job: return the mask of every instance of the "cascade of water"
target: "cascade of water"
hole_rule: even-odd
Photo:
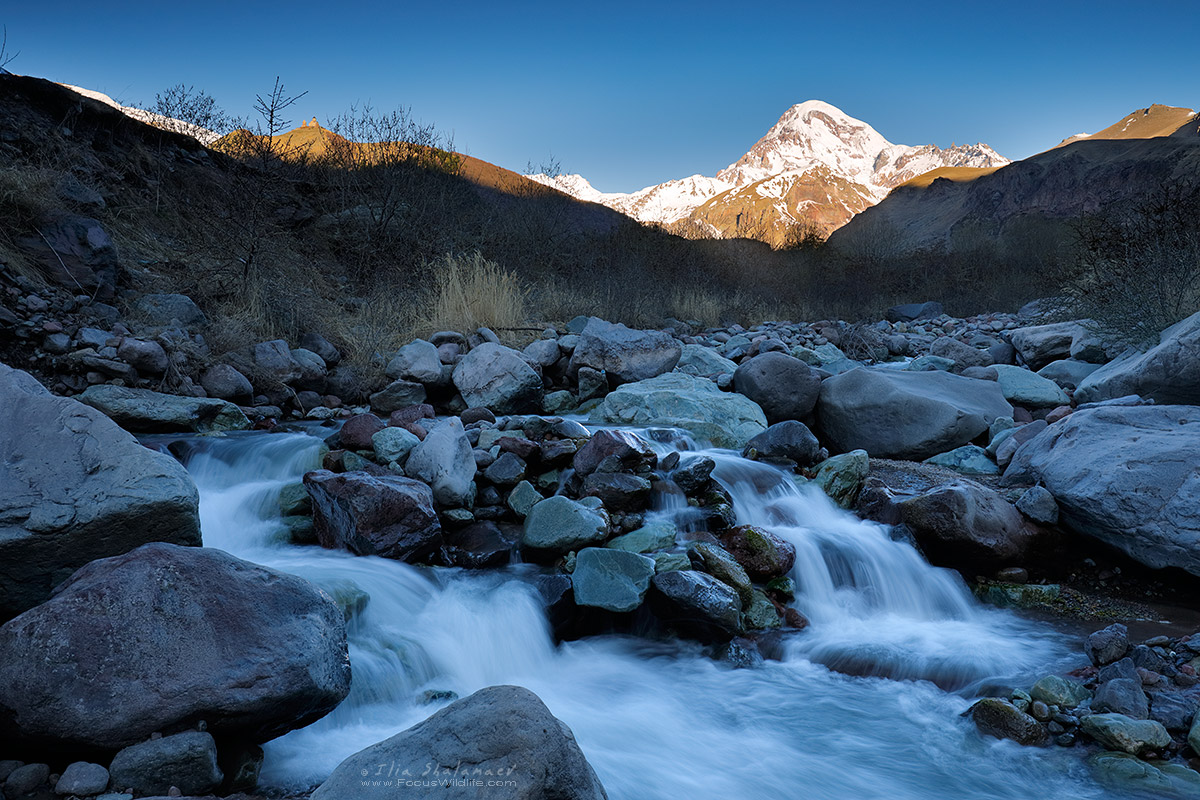
[[[956,577],[928,566],[910,547],[889,541],[885,533],[792,486],[782,472],[716,451],[717,477],[733,496],[740,522],[765,525],[797,546],[797,605],[814,623],[794,640],[786,660],[747,670],[732,670],[707,659],[698,646],[609,636],[553,646],[540,602],[515,567],[502,571],[422,570],[400,562],[278,543],[278,491],[316,465],[320,442],[304,435],[258,435],[205,441],[187,460],[200,489],[205,542],[251,560],[306,577],[358,610],[347,627],[354,680],[351,694],[337,710],[315,724],[268,743],[264,782],[298,787],[320,781],[346,756],[422,720],[446,701],[426,702],[428,690],[466,694],[488,685],[508,682],[530,687],[573,731],[612,797],[651,800],[686,797],[949,798],[1105,797],[1076,758],[1056,751],[1022,749],[1008,742],[981,740],[959,716],[970,701],[922,682],[847,677],[817,664],[878,658],[888,674],[979,676],[1047,663],[1058,653],[1054,638],[1009,614],[978,609]],[[666,503],[659,512],[668,515],[686,510]]]

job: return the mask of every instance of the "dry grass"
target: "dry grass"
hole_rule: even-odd
[[[57,206],[56,188],[63,176],[61,172],[47,168],[22,165],[0,169],[0,263],[4,263],[13,271],[39,284],[44,283],[45,277],[38,266],[17,245],[15,238],[19,232],[35,230],[45,216]]]
[[[441,330],[472,331],[480,327],[508,328],[525,326],[528,318],[527,307],[528,293],[515,275],[503,269],[497,264],[484,258],[478,251],[464,256],[446,255],[442,261],[434,266],[435,284],[432,298],[420,319],[419,328],[429,333]]]
[[[414,298],[387,287],[377,287],[370,295],[357,301],[354,308],[330,321],[329,336],[343,352],[343,361],[368,379],[380,379],[390,355],[417,336],[416,313]]]

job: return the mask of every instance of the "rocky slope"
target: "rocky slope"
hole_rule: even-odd
[[[1101,132],[1085,137],[1073,137],[1058,147],[989,172],[947,175],[941,180],[910,182],[830,236],[831,243],[851,252],[885,238],[893,252],[901,253],[941,245],[952,245],[960,236],[973,244],[998,242],[1034,227],[1054,227],[1083,214],[1093,213],[1113,204],[1151,196],[1166,183],[1192,180],[1200,171],[1200,134],[1195,113],[1187,109],[1154,106],[1135,112]]]
[[[791,107],[747,153],[711,178],[698,175],[645,188],[630,194],[598,192],[582,175],[530,176],[583,200],[604,204],[643,222],[670,224],[685,222],[715,237],[748,236],[777,244],[791,225],[804,220],[826,232],[836,229],[864,209],[882,200],[892,188],[935,168],[991,168],[1009,162],[985,144],[955,146],[945,149],[932,145],[914,147],[892,144],[865,122],[852,118],[828,103],[812,100]]]

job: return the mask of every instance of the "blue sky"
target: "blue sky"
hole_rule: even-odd
[[[106,92],[126,104],[152,102],[155,92],[182,81],[204,89],[232,114],[248,115],[255,93],[268,91],[278,74],[290,91],[308,90],[295,115],[325,119],[366,100],[381,110],[411,105],[415,116],[453,134],[457,149],[516,170],[554,154],[565,171],[582,173],[603,191],[626,191],[699,172],[710,175],[747,151],[790,105],[816,97],[870,123],[892,142],[912,144],[985,141],[1012,159],[1031,155],[1076,132],[1097,130],[1152,102],[1200,107],[1200,2],[1129,2],[885,3],[872,0],[738,4],[723,2],[473,3],[231,2],[12,2],[0,11],[11,51],[21,51],[9,69]]]

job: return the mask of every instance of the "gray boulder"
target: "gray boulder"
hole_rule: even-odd
[[[408,380],[423,384],[438,384],[442,377],[442,364],[436,347],[427,341],[417,339],[401,348],[386,366],[386,373],[389,378]]]
[[[1006,700],[998,698],[984,698],[970,708],[970,714],[980,733],[1002,739],[1010,739],[1025,746],[1039,746],[1047,744],[1049,739],[1046,729],[1032,716],[1022,711]]]
[[[162,432],[191,432],[204,433],[248,429],[250,424],[244,413],[234,404],[217,398],[200,398],[171,395],[144,389],[102,384],[89,387],[76,399],[99,410],[127,430],[141,433]]]
[[[888,309],[886,313],[886,319],[891,322],[909,322],[935,318],[941,315],[944,311],[942,304],[934,300],[922,303],[912,303],[894,306]]]
[[[56,210],[38,221],[37,235],[18,238],[15,242],[35,263],[49,280],[69,290],[91,295],[94,300],[111,303],[122,270],[117,249],[109,235],[96,219]]]
[[[558,494],[533,505],[525,519],[522,537],[522,546],[531,550],[560,555],[579,548],[602,543],[608,537],[608,521],[604,513]]]
[[[297,348],[290,351],[292,359],[300,366],[301,375],[293,381],[292,385],[299,389],[315,391],[319,393],[325,391],[327,380],[327,365],[319,355],[311,351],[301,348]]]
[[[207,319],[191,298],[181,294],[146,294],[137,298],[131,305],[135,315],[152,327],[180,327],[187,328],[207,324]]]
[[[1100,365],[1072,359],[1066,359],[1051,362],[1037,371],[1037,375],[1050,380],[1065,389],[1074,390],[1090,375],[1100,369]]]
[[[117,357],[137,369],[140,373],[154,375],[162,375],[167,369],[169,365],[169,359],[164,349],[158,342],[129,338],[125,338],[117,348]]]
[[[592,421],[622,424],[664,426],[683,428],[718,447],[740,449],[754,436],[766,430],[767,422],[762,410],[754,402],[739,394],[722,392],[712,381],[680,373],[669,373],[653,378],[623,385],[611,392],[591,413]]]
[[[1011,404],[1032,408],[1051,408],[1067,404],[1071,401],[1061,387],[1053,381],[1021,367],[1006,365],[996,365],[992,367],[997,373],[997,382],[1006,398]]]
[[[738,367],[736,363],[720,355],[714,348],[693,344],[683,344],[681,351],[681,356],[673,371],[699,377],[712,378],[722,374],[734,374]]]
[[[249,400],[253,394],[253,386],[245,376],[232,366],[225,364],[216,364],[205,371],[200,377],[200,383],[206,391],[209,397],[232,401],[241,400]]]
[[[619,549],[590,547],[579,550],[572,578],[576,605],[595,607],[618,613],[631,612],[641,605],[655,572],[655,560],[643,555]]]
[[[114,750],[145,740],[152,732],[178,730],[204,720],[212,734],[261,742],[306,725],[330,712],[349,693],[350,675],[343,612],[329,596],[305,580],[246,562],[217,550],[152,543],[120,556],[90,562],[57,588],[51,599],[0,627],[0,739],[12,745]]]
[[[90,560],[121,554],[150,541],[167,541],[182,545],[201,544],[197,489],[184,468],[170,456],[147,449],[100,412],[74,400],[53,396],[29,375],[0,364],[0,462],[5,466],[0,472],[0,621],[47,601],[53,588]]]
[[[735,590],[710,574],[694,570],[671,570],[654,575],[652,582],[655,591],[653,597],[656,615],[667,625],[683,633],[705,639],[726,640],[742,632],[742,602]]]
[[[751,439],[743,450],[743,457],[750,459],[785,464],[792,464],[804,467],[810,466],[820,460],[820,443],[807,426],[797,420],[788,420],[770,425],[767,430]]]
[[[987,568],[1023,562],[1037,538],[1037,531],[1028,525],[1016,508],[997,493],[977,483],[964,479],[935,489],[899,503],[902,520],[913,532],[922,548],[932,562],[959,567]]]
[[[972,379],[943,372],[911,372],[898,370],[858,368],[825,380],[822,384],[817,410],[822,438],[838,451],[865,450],[873,457],[920,460],[967,444],[985,432],[996,417],[1011,417],[1013,411],[997,383]]]
[[[1050,362],[1070,357],[1073,342],[1078,338],[1088,337],[1088,332],[1081,323],[1072,321],[1020,328],[1011,331],[1009,335],[1012,344],[1024,363],[1034,370],[1040,369]]]
[[[1058,506],[1052,494],[1042,486],[1034,486],[1023,493],[1015,504],[1018,510],[1031,520],[1046,525],[1053,525],[1057,523],[1059,515]]]
[[[1085,643],[1085,651],[1094,665],[1100,667],[1126,660],[1124,656],[1129,651],[1128,631],[1126,625],[1115,623],[1105,628],[1090,634]],[[1133,662],[1128,659],[1128,664],[1131,673],[1127,677],[1132,678],[1136,673],[1132,672]]]
[[[109,786],[110,773],[103,765],[81,761],[71,763],[62,773],[54,788],[56,794],[61,795],[88,796],[101,794]]]
[[[1161,404],[1183,404],[1200,405],[1200,311],[1169,328],[1160,335],[1159,343],[1145,352],[1130,351],[1091,374],[1079,384],[1075,394],[1077,402],[1084,403],[1106,400],[1134,394],[1152,399]]]
[[[930,355],[949,359],[956,364],[956,371],[971,367],[985,367],[993,365],[995,362],[991,354],[986,350],[982,350],[967,344],[949,336],[943,336],[934,340],[929,349]]]
[[[429,485],[437,502],[446,507],[459,507],[470,506],[474,501],[476,489],[474,481],[476,466],[471,445],[460,418],[450,417],[439,422],[430,430],[426,438],[412,449],[405,464],[405,474]]]
[[[340,362],[342,355],[340,351],[323,336],[314,332],[303,333],[297,342],[301,348],[308,350],[319,355],[328,367],[334,367]]]
[[[323,547],[348,550],[358,555],[373,555],[413,562],[427,561],[442,545],[442,533],[429,486],[416,480],[393,475],[373,476],[364,472],[333,473],[327,470],[318,470],[304,475],[304,484],[312,499],[314,525],[318,541]]]
[[[111,783],[116,790],[132,790],[135,795],[167,795],[173,785],[187,795],[204,795],[219,787],[224,776],[218,765],[216,743],[208,732],[191,731],[142,742],[125,748],[118,752],[110,765]]]
[[[1119,713],[1101,713],[1084,717],[1081,724],[1082,731],[1110,750],[1124,752],[1136,755],[1151,750],[1158,751],[1170,744],[1171,738],[1166,729],[1158,722],[1151,720],[1135,720]]]
[[[1001,481],[1008,486],[1039,483],[1052,493],[1060,509],[1060,523],[1067,528],[1104,541],[1146,565],[1157,568],[1175,566],[1200,576],[1200,471],[1196,466],[1196,453],[1200,452],[1200,408],[1189,406],[1107,406],[1079,410],[1044,430],[1017,450]]]
[[[519,352],[499,344],[488,342],[474,348],[453,368],[452,381],[470,407],[485,407],[497,414],[540,412],[544,391],[542,379]]]
[[[255,385],[276,387],[291,383],[303,376],[303,368],[293,358],[287,342],[283,340],[274,340],[260,343],[226,355],[226,361],[249,377]]]
[[[608,796],[567,726],[552,715],[538,697],[527,689],[514,686],[493,686],[458,700],[417,725],[348,757],[312,795],[312,800],[378,800],[381,787],[363,776],[393,779],[397,788],[383,790],[386,795],[444,800],[479,799],[482,790],[471,782],[493,780],[501,785],[487,788],[485,796],[499,800],[602,800]],[[434,775],[423,774],[431,767],[439,770]]]
[[[574,376],[582,366],[605,372],[611,380],[620,383],[641,381],[667,373],[675,368],[682,354],[682,344],[668,333],[661,331],[632,330],[621,324],[614,324],[592,317],[580,334],[580,339],[570,359],[568,370]]]
[[[369,401],[372,411],[379,415],[386,416],[397,410],[424,403],[427,396],[426,389],[422,384],[402,379],[398,379],[390,383],[381,390],[370,395]]]
[[[773,424],[786,420],[801,420],[811,414],[820,392],[821,380],[811,367],[799,359],[781,352],[767,352],[749,359],[741,364],[734,373],[734,388],[761,407],[769,423]]]
[[[1099,685],[1091,705],[1093,711],[1119,713],[1134,719],[1149,719],[1149,703],[1140,681],[1126,678],[1117,678]]]

